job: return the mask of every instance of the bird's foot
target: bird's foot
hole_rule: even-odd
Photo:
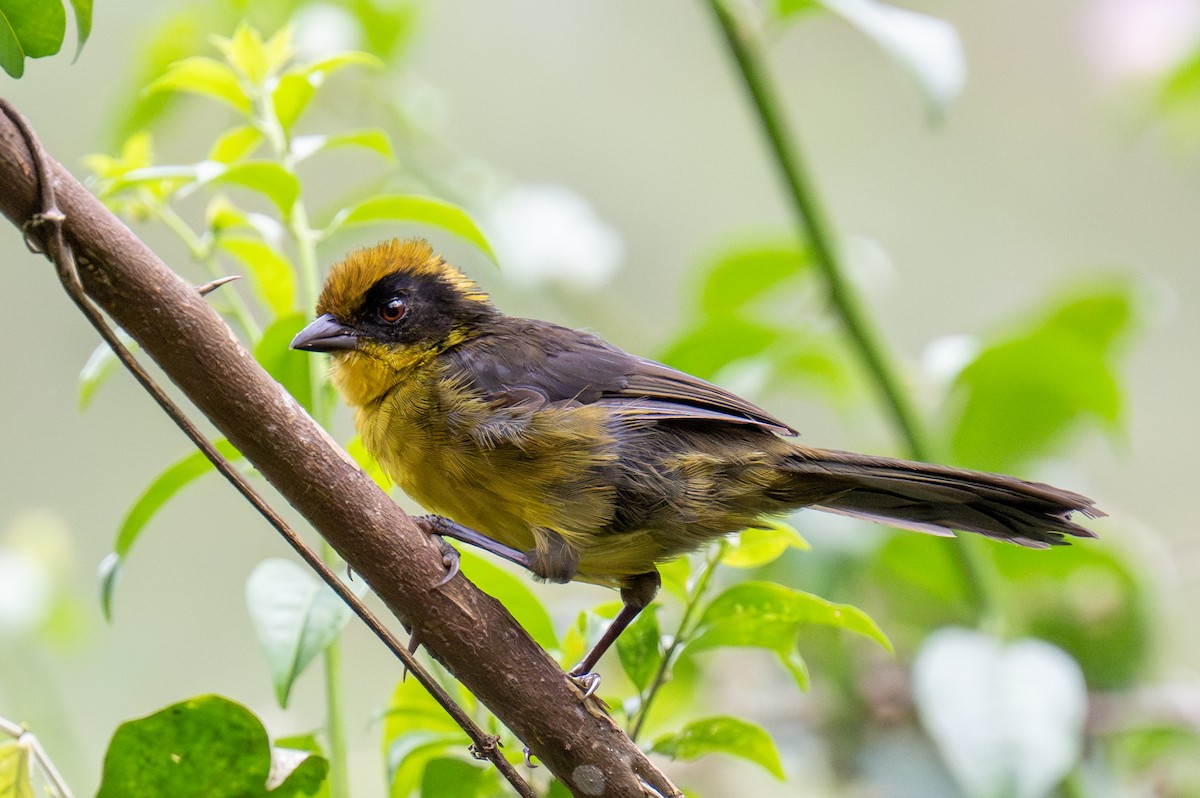
[[[599,688],[601,682],[601,678],[599,674],[594,672],[579,672],[579,666],[568,673],[569,678],[581,689],[584,699],[591,697]]]
[[[460,554],[449,542],[439,536],[438,540],[442,550],[442,559],[443,565],[446,569],[446,574],[433,585],[434,590],[446,584],[459,573],[461,558]]]

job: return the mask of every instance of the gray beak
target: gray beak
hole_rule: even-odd
[[[314,352],[331,352],[357,349],[358,336],[356,331],[340,322],[330,314],[323,314],[298,333],[290,344],[290,348]]]

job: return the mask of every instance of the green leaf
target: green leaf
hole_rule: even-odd
[[[778,329],[745,319],[735,318],[715,319],[676,338],[660,356],[663,361],[676,368],[705,379],[711,379],[723,368],[735,362],[763,354],[781,338],[781,333]]]
[[[333,135],[316,135],[296,137],[292,141],[292,153],[297,160],[303,160],[320,151],[345,147],[359,147],[374,151],[389,161],[394,160],[394,154],[389,136],[384,130],[377,128],[366,128]]]
[[[316,88],[305,73],[290,72],[281,76],[272,90],[272,107],[281,126],[285,132],[289,132],[315,96]]]
[[[688,600],[688,580],[690,575],[691,565],[689,560],[685,555],[668,562],[659,564],[658,568],[664,589],[684,602]]]
[[[961,43],[955,27],[945,20],[871,0],[818,0],[821,4],[843,18],[883,49],[915,79],[932,116],[941,116],[958,97],[966,81],[966,65]]]
[[[426,766],[435,759],[452,755],[454,751],[466,748],[471,743],[463,732],[451,733],[417,730],[397,737],[385,746],[385,760],[390,777],[389,798],[408,798],[420,787]]]
[[[116,579],[121,565],[146,525],[161,508],[182,489],[199,477],[213,470],[212,465],[203,452],[196,450],[185,456],[167,468],[156,477],[138,498],[128,512],[118,532],[113,553],[107,557],[101,567],[101,600],[105,617],[111,620],[111,602]],[[223,457],[232,462],[241,459],[242,455],[225,439],[214,441],[214,446]]]
[[[1136,319],[1130,288],[1106,286],[1059,300],[1031,325],[984,348],[959,374],[952,388],[946,417],[952,454],[958,462],[993,471],[1014,471],[1029,461],[1053,451],[1083,421],[1091,419],[1111,431],[1119,428],[1123,415],[1122,393],[1113,363],[1115,353]]]
[[[208,160],[224,164],[231,164],[248,156],[259,146],[263,139],[262,133],[255,127],[251,125],[244,125],[232,128],[221,135],[212,146],[208,155]]]
[[[145,92],[149,94],[160,92],[184,92],[205,96],[227,104],[244,115],[249,115],[252,109],[252,102],[234,71],[227,65],[209,57],[194,56],[173,63],[164,74],[146,87]]]
[[[66,27],[66,14],[62,3],[58,0],[0,0],[0,64],[8,74],[15,78],[21,77],[24,69],[24,59],[44,57],[58,52],[61,47]]]
[[[283,316],[292,313],[295,307],[296,291],[293,265],[285,255],[260,239],[240,236],[222,236],[218,241],[218,246],[234,257],[249,270],[256,295],[271,309],[273,316]]]
[[[388,195],[369,198],[338,213],[322,233],[324,238],[344,227],[365,224],[400,222],[436,227],[451,233],[473,244],[492,260],[496,262],[496,257],[482,232],[470,216],[460,206],[430,197],[411,195]]]
[[[107,343],[100,343],[88,358],[80,372],[78,406],[80,410],[87,409],[100,386],[119,369],[120,361]],[[118,338],[127,349],[136,354],[139,348],[135,341],[122,331],[118,330]]]
[[[31,776],[29,748],[18,739],[11,739],[0,742],[0,795],[4,798],[36,798]]]
[[[751,303],[776,289],[781,283],[811,268],[811,252],[793,241],[774,244],[754,244],[736,247],[724,253],[707,267],[701,297],[701,309],[707,317],[724,317],[741,312]]]
[[[264,330],[262,337],[254,349],[255,358],[271,376],[287,389],[300,404],[311,412],[312,406],[312,386],[310,370],[314,359],[290,348],[290,342],[305,325],[306,316],[297,312],[279,318]]]
[[[360,51],[344,51],[327,56],[300,68],[310,79],[318,83],[328,76],[344,68],[351,66],[362,66],[377,69],[385,69],[385,63],[377,57],[369,53]]]
[[[90,35],[92,27],[93,0],[70,0],[76,20],[77,42],[75,57],[77,59]]]
[[[272,759],[271,775],[268,784],[271,788],[267,795],[271,798],[328,798],[330,793],[327,778],[329,767],[328,761],[321,756],[298,750],[279,747],[273,747],[271,751]]]
[[[738,718],[727,716],[714,716],[691,722],[678,732],[661,736],[654,740],[650,751],[676,759],[691,761],[710,754],[720,753],[742,758],[760,765],[778,779],[783,780],[784,775],[777,748],[774,741],[766,730],[757,725]]]
[[[721,557],[721,564],[737,568],[757,568],[774,561],[790,547],[807,551],[811,547],[792,526],[780,520],[764,519],[761,526],[748,528],[739,533],[725,549]]]
[[[480,766],[472,764],[460,758],[446,757],[431,759],[425,767],[421,778],[420,793],[421,798],[474,798],[480,795],[485,784],[488,771]]]
[[[300,185],[298,179],[281,165],[268,161],[248,161],[227,166],[205,161],[205,166],[222,166],[218,169],[203,169],[200,178],[202,183],[229,184],[240,186],[254,191],[263,195],[277,206],[283,216],[288,216],[300,194]]]
[[[644,691],[657,671],[662,659],[661,634],[657,616],[659,605],[654,603],[644,609],[617,639],[616,646],[620,661],[625,672],[639,692]]]
[[[528,587],[525,581],[491,562],[470,552],[460,552],[460,566],[465,575],[479,588],[499,601],[541,647],[550,650],[558,649],[559,643],[548,613],[543,605]]]
[[[351,610],[327,585],[319,581],[305,568],[289,560],[269,559],[259,563],[249,577],[246,587],[246,601],[259,640],[265,652],[272,676],[276,698],[281,707],[286,708],[293,685],[307,667],[337,636],[351,615]],[[365,587],[358,581],[358,591],[365,591]]]
[[[383,716],[383,743],[386,749],[393,742],[415,731],[434,731],[443,735],[456,734],[464,747],[471,741],[453,719],[415,679],[402,679],[397,681]]]
[[[267,789],[273,759],[268,738],[260,721],[246,708],[225,698],[209,695],[173,705],[143,718],[122,724],[114,734],[105,757],[101,785],[96,798],[125,798],[129,796],[158,795],[176,798],[253,798],[310,794],[288,778],[278,791]],[[303,787],[312,787],[316,772],[306,769]],[[316,763],[315,768],[324,777],[324,766]]]
[[[245,76],[252,85],[261,85],[276,64],[276,58],[281,56],[282,52],[273,52],[265,44],[258,31],[243,20],[230,38],[214,37],[213,42],[233,68]]]
[[[873,639],[890,652],[891,644],[876,624],[862,611],[850,605],[833,603],[819,597],[773,583],[752,581],[734,585],[716,598],[706,607],[686,648],[690,653],[722,646],[734,646],[763,648],[774,651],[802,688],[807,687],[807,672],[796,650],[797,637],[805,624],[815,624],[845,629]]]

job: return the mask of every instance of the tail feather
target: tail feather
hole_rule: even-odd
[[[1006,476],[936,465],[836,451],[806,450],[794,457],[788,470],[796,474],[797,491],[812,508],[936,535],[953,536],[955,531],[966,531],[1035,548],[1066,544],[1065,536],[1096,537],[1093,532],[1070,519],[1077,512],[1090,519],[1104,516],[1091,499],[1073,492]]]

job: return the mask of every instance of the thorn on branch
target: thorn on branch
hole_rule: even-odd
[[[231,275],[222,277],[200,285],[196,286],[197,292],[202,296],[206,296],[222,286],[236,280],[241,279],[241,275]]]

